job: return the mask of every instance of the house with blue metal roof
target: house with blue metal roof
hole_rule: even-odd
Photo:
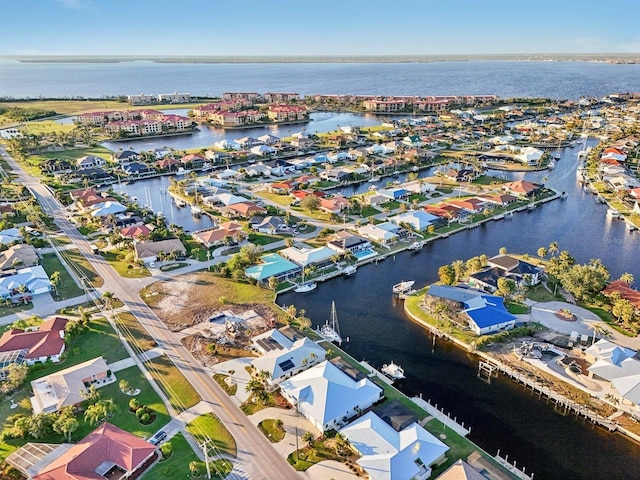
[[[427,296],[444,300],[460,313],[466,314],[469,326],[477,335],[484,335],[510,329],[515,328],[516,317],[508,312],[504,305],[504,299],[498,296],[488,295],[482,292],[466,288],[441,285],[432,285],[429,289]]]

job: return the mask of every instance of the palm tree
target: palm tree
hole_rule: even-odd
[[[547,249],[544,247],[540,247],[537,251],[538,256],[541,258],[542,258],[546,257],[547,253]]]
[[[302,441],[306,443],[309,447],[312,447],[315,440],[315,438],[314,433],[306,431],[302,436]]]
[[[548,252],[552,257],[554,254],[558,254],[559,250],[558,242],[551,242],[549,246]]]
[[[619,280],[624,282],[628,284],[628,285],[632,285],[634,282],[634,276],[632,273],[626,272],[620,276]]]

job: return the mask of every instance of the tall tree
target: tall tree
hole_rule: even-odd
[[[78,421],[73,412],[73,408],[69,406],[62,409],[53,424],[53,430],[58,433],[62,434],[66,436],[68,442],[71,442],[71,437],[72,433],[76,431],[80,425]]]

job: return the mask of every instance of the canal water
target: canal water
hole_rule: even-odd
[[[640,263],[636,260],[640,247],[640,233],[627,231],[622,222],[606,218],[606,207],[595,202],[595,196],[582,189],[576,178],[577,150],[566,148],[554,171],[508,174],[513,178],[541,181],[547,176],[550,187],[569,193],[567,199],[554,201],[517,214],[510,220],[497,221],[430,243],[418,253],[403,252],[382,262],[361,267],[353,277],[335,279],[319,285],[316,291],[305,294],[289,293],[279,296],[278,303],[306,309],[315,326],[323,323],[330,315],[331,302],[335,301],[342,336],[350,338],[343,348],[358,360],[365,359],[378,368],[392,360],[404,367],[407,377],[399,387],[409,395],[421,394],[471,428],[471,439],[491,454],[500,453],[535,475],[535,479],[640,479],[640,446],[617,434],[611,434],[580,419],[556,413],[551,405],[507,379],[499,378],[488,384],[477,378],[478,358],[440,339],[433,346],[433,338],[422,328],[404,315],[402,302],[392,297],[391,286],[403,280],[414,280],[420,286],[436,281],[438,266],[482,254],[495,255],[502,246],[511,252],[535,255],[538,248],[557,241],[561,250],[568,250],[580,264],[595,258],[601,258],[615,279],[627,271],[640,279]]]

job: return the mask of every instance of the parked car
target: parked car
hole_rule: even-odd
[[[158,432],[148,441],[153,445],[157,445],[163,440],[167,437],[167,432],[162,430]]]

